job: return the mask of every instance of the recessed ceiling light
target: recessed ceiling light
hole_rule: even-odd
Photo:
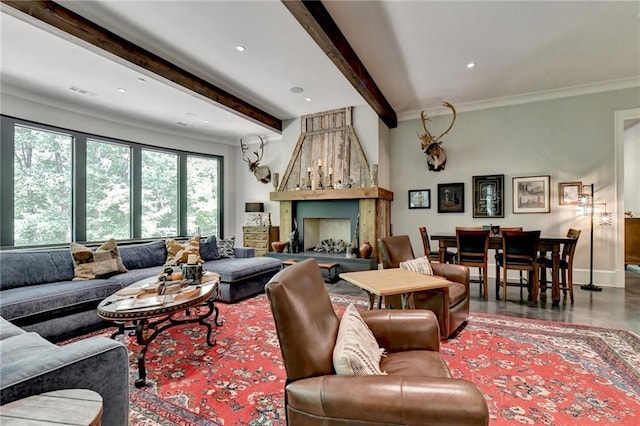
[[[118,90],[117,88],[118,92],[122,93],[126,93],[127,91],[126,89],[122,88],[118,88]]]
[[[466,65],[468,69],[469,68],[470,69],[475,67],[476,65],[476,63],[475,62],[471,62]]]
[[[296,86],[295,86],[290,89],[290,90],[292,93],[296,93],[297,94],[301,93],[305,90],[303,88]]]
[[[144,83],[147,81],[144,78],[140,77],[136,79],[138,80],[137,81],[140,83]]]
[[[311,97],[307,97],[304,99],[308,102],[311,102],[312,100],[312,98]]]
[[[203,120],[204,123],[209,123],[209,120],[205,120],[207,119]]]
[[[185,114],[187,115],[185,116],[192,118],[196,118],[197,116],[197,114],[195,113],[190,112]]]
[[[236,45],[236,50],[240,52],[244,52],[246,49],[246,47],[242,45]]]

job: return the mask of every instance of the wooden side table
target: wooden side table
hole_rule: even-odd
[[[90,426],[100,426],[103,409],[103,399],[97,392],[87,389],[64,389],[31,396],[0,406],[0,423],[4,426],[14,426],[32,424],[50,424],[57,423],[67,425]]]

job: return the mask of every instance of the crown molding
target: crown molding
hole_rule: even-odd
[[[596,83],[568,87],[564,88],[491,99],[457,104],[455,106],[458,113],[502,107],[550,100],[626,89],[640,87],[640,76],[630,78],[614,80]],[[397,114],[400,121],[412,120],[420,118],[421,110],[414,110]],[[448,109],[443,107],[438,107],[424,110],[431,117],[449,114],[452,112]]]

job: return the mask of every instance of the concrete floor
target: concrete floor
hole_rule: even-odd
[[[562,298],[559,307],[551,307],[551,291],[547,290],[548,300],[545,304],[540,303],[537,307],[528,306],[526,300],[527,294],[524,290],[524,300],[520,300],[518,288],[509,287],[506,302],[495,300],[495,281],[490,278],[489,283],[489,300],[485,301],[480,295],[480,284],[471,282],[471,292],[470,311],[517,317],[573,323],[619,329],[631,330],[640,335],[640,266],[634,265],[628,267],[626,271],[626,281],[624,289],[619,288],[603,287],[602,292],[594,292],[582,290],[579,285],[574,284],[574,305]],[[332,284],[327,284],[327,288],[330,293],[358,295],[363,297],[367,297],[365,292],[359,288],[342,280]]]

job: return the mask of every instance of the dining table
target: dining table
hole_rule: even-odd
[[[560,279],[560,257],[562,245],[574,241],[572,238],[565,236],[550,236],[540,235],[538,251],[542,253],[551,252],[552,260],[552,306],[555,307],[559,306],[560,300],[560,287],[559,283]],[[443,262],[448,248],[457,247],[456,233],[436,233],[431,235],[431,240],[437,241],[439,246],[439,261]],[[502,237],[499,235],[490,235],[489,249],[497,250],[502,249]],[[538,300],[538,294],[532,294],[534,302]]]

